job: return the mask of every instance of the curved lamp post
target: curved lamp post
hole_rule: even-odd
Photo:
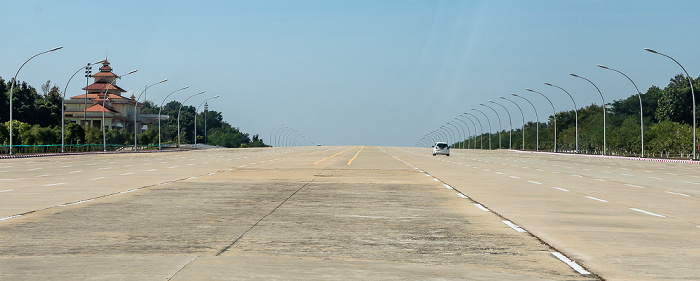
[[[270,145],[278,146],[277,145],[276,141],[274,144],[273,141],[272,136],[272,132],[279,127],[284,125],[282,122],[281,124],[274,127],[272,129],[270,133]]]
[[[476,136],[477,132],[476,128],[477,128],[475,123],[474,122],[474,121],[461,114],[456,117],[456,118],[466,124],[467,123],[462,120],[457,118],[461,117],[466,119],[470,121],[468,122],[471,122],[474,129],[474,134],[472,135],[474,138],[473,144],[472,145],[473,149],[476,149]]]
[[[560,87],[546,82],[544,84],[548,86],[555,87],[560,89],[566,93],[571,99],[574,105],[575,109],[575,134],[576,138],[575,143],[575,153],[579,153],[578,144],[578,122],[577,107],[575,102],[573,98],[567,91]],[[555,115],[555,119],[556,121],[556,117]]]
[[[162,117],[161,112],[162,114],[162,108],[164,104],[168,97],[176,92],[189,88],[189,86],[185,86],[185,87],[173,91],[166,96],[163,100],[160,107],[159,106],[158,123],[158,149],[161,150],[161,121]]]
[[[523,99],[529,103],[533,107],[536,117],[537,128],[536,131],[536,151],[539,151],[539,119],[538,114],[534,105],[527,99],[523,97],[513,93],[510,95]]]
[[[603,119],[604,125],[603,123],[604,142],[604,146],[603,155],[606,155],[607,151],[606,130],[606,105],[602,93],[599,89],[593,82],[588,79],[572,73],[568,74],[574,77],[583,79],[587,81],[593,85],[598,91],[601,97],[603,104],[603,113],[604,121]]]
[[[469,141],[468,136],[471,135],[471,132],[469,127],[467,123],[462,120],[455,117],[454,120],[460,121],[461,123],[465,124],[466,130],[463,127],[462,129],[464,132],[465,141],[467,142],[466,148],[468,149],[469,147]],[[464,149],[464,145],[462,145],[462,149]],[[460,124],[458,123],[457,123],[458,125]],[[461,125],[460,126],[461,128]]]
[[[553,110],[554,127],[554,145],[553,152],[557,153],[557,136],[556,117],[556,111],[551,101],[543,94],[539,92],[527,88],[526,90],[532,92],[536,93],[542,96],[546,99],[547,99],[551,106]]]
[[[147,85],[144,90],[140,93],[138,97],[136,98],[134,108],[134,151],[137,151],[137,118],[138,111],[137,107],[139,98],[140,100],[141,95],[145,93],[147,89],[151,87],[152,86],[168,81],[168,79],[164,79],[160,81],[150,85]]]
[[[454,124],[450,121],[449,122],[445,124],[450,125],[453,127],[457,130],[457,135],[456,133],[457,138],[461,139],[463,134],[460,130],[459,127]],[[463,147],[463,143],[464,143],[463,139],[462,139],[458,148],[459,149],[461,149]],[[457,143],[456,140],[455,143]]]
[[[105,117],[105,109],[106,101],[108,98],[108,93],[110,87],[115,83],[117,79],[121,79],[124,76],[137,72],[138,70],[135,69],[123,75],[119,76],[118,76],[111,82],[109,86],[105,88],[105,89],[102,106],[102,123],[103,145],[103,152],[106,152],[106,146]],[[85,114],[87,113],[86,111]]]
[[[512,130],[513,132],[512,123],[512,119],[510,114],[506,107],[501,104],[495,102],[491,100],[488,100],[488,102],[499,105],[500,106],[507,112],[509,119],[510,128],[509,137],[509,149],[513,150],[512,149]]]
[[[596,65],[599,67],[605,69],[614,71],[621,74],[627,78],[633,85],[638,93],[638,97],[640,106],[640,122],[641,134],[640,132],[641,140],[641,158],[644,158],[644,130],[643,111],[643,107],[642,103],[641,94],[635,83],[632,80],[632,79],[625,74],[618,70],[611,68],[598,64]]]
[[[499,98],[506,100],[514,104],[518,108],[521,113],[522,121],[523,119],[521,132],[522,136],[522,148],[523,152],[525,149],[525,145],[524,147],[525,141],[525,137],[524,139],[525,133],[524,127],[525,123],[524,115],[522,110],[518,104],[512,100],[509,99],[502,96],[499,96]]]
[[[440,127],[448,131],[450,137],[452,137],[452,144],[453,146],[456,141],[455,135],[453,131],[448,127],[444,125]],[[449,142],[448,140],[448,144],[449,146]]]
[[[215,99],[219,97],[219,95],[216,95],[216,96],[209,98],[203,101],[197,108],[195,113],[194,126],[194,144],[196,148],[197,143],[196,136],[197,136],[196,132],[197,124],[197,113],[199,112],[199,108],[208,101],[212,99]],[[206,125],[205,127],[205,137],[206,135]],[[205,122],[206,124],[206,120],[205,118]],[[205,109],[206,111],[206,106]],[[205,144],[206,146],[206,141]],[[206,119],[206,116],[205,117]]]
[[[670,59],[680,66],[685,73],[690,86],[692,99],[693,104],[692,105],[693,117],[692,115],[693,121],[693,160],[698,160],[696,150],[697,145],[696,122],[696,106],[694,92],[694,88],[692,84],[692,80],[690,76],[683,66],[677,61],[671,57],[662,53],[660,53],[652,49],[644,48],[645,50],[652,53],[661,55]]]
[[[178,119],[177,126],[178,136],[177,134],[178,143],[177,147],[180,148],[181,141],[180,140],[180,117],[181,109],[184,105],[186,101],[193,97],[204,93],[206,91],[203,91],[199,92],[190,96],[183,101],[180,106],[178,110]]]
[[[9,155],[13,155],[13,90],[16,79],[20,71],[24,66],[28,62],[32,59],[42,54],[58,50],[64,47],[60,46],[37,54],[31,57],[24,62],[17,71],[14,77],[11,82],[10,94],[9,101],[9,119],[10,123],[9,130]]]
[[[75,72],[69,79],[65,86],[61,101],[61,110],[62,108],[61,117],[61,153],[65,153],[64,145],[65,147],[65,116],[64,109],[65,105],[64,105],[67,88],[69,84],[75,75],[82,70],[87,68],[91,65],[89,62],[87,65],[82,67]],[[92,64],[97,64],[103,61],[99,61],[94,63]]]
[[[475,115],[466,112],[462,114],[468,115],[469,116],[465,116],[459,115],[467,119],[474,124],[474,125],[476,129],[476,126],[474,122],[470,116],[474,117],[474,119],[476,119],[479,125],[480,131],[480,149],[483,149],[483,129],[482,125],[480,121]],[[476,140],[475,138],[475,142],[474,146],[476,150]]]
[[[488,131],[489,139],[489,150],[493,149],[492,148],[491,143],[491,134],[492,130],[490,122],[490,120],[485,113],[479,110],[472,108],[471,110],[479,112],[483,115],[484,115],[486,119],[489,126],[489,133]]]
[[[501,120],[499,115],[495,109],[489,106],[482,103],[480,105],[491,109],[496,115],[499,122],[499,133],[498,131],[499,139],[499,149],[501,149],[501,133],[502,129],[501,124]]]

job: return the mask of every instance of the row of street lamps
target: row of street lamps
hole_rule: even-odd
[[[297,131],[286,126],[283,123],[274,127],[273,127],[270,133],[270,145],[278,147],[285,146],[314,145],[315,142],[303,134]],[[274,133],[274,139],[273,136],[273,131]],[[277,132],[274,131],[277,130]]]
[[[693,160],[697,160],[697,144],[695,102],[692,79],[683,66],[677,61],[669,56],[651,49],[645,48],[643,49],[648,52],[661,55],[672,60],[682,68],[689,82],[693,99],[693,145]],[[641,157],[644,157],[644,130],[643,107],[641,93],[636,85],[631,78],[619,70],[598,64],[598,68],[614,71],[622,75],[626,78],[633,84],[638,95],[640,107],[640,117]],[[449,139],[447,134],[449,127],[443,125],[438,129],[433,131],[423,136],[416,144],[416,146],[425,145],[429,145],[442,139]],[[591,80],[573,73],[568,74],[573,77],[585,80],[594,86],[599,93],[602,100],[603,114],[603,155],[607,154],[606,114],[607,112],[605,100],[603,95],[599,88]],[[545,82],[544,85],[557,88],[566,93],[571,99],[574,106],[575,120],[575,153],[579,153],[578,136],[578,108],[572,95],[563,88],[550,83]],[[554,144],[553,151],[558,153],[557,146],[556,110],[550,99],[542,93],[528,88],[526,90],[540,95],[546,99],[552,107],[554,120]],[[524,100],[532,106],[535,113],[537,126],[536,149],[539,152],[539,119],[536,108],[532,102],[524,97],[513,93],[510,95]],[[523,132],[522,150],[524,150],[524,132],[525,120],[523,112],[519,105],[511,99],[499,96],[500,99],[506,100],[512,103],[520,110],[523,122],[522,132]],[[511,136],[510,145],[510,149],[512,149],[512,121],[510,113],[506,107],[499,103],[490,100],[487,102],[499,105],[507,112],[511,126],[510,131]],[[478,122],[481,129],[481,122],[477,116],[466,112],[458,116],[470,120],[476,129],[472,117]],[[491,149],[491,132],[490,121],[487,115],[482,111],[472,108],[471,110],[482,114],[489,125],[489,149]],[[498,113],[494,108],[482,103],[480,105],[491,109],[496,115],[499,120],[499,150],[501,147],[501,139],[500,134],[502,130],[500,127],[501,121]],[[445,124],[457,127],[453,124],[459,125],[464,130],[461,124],[452,121],[458,120],[466,126],[469,131],[469,125],[457,117]],[[483,128],[480,133],[483,150]],[[469,141],[466,137],[461,139]],[[456,143],[457,139],[453,137]]]
[[[13,92],[17,77],[20,71],[29,61],[38,56],[46,53],[55,51],[64,48],[60,46],[47,51],[41,52],[29,58],[21,65],[11,82],[9,102],[10,123],[9,130],[9,154],[14,155],[13,144]],[[90,75],[91,64],[89,62],[87,65],[80,68],[70,77],[64,89],[61,99],[61,152],[65,153],[65,108],[64,103],[68,86],[75,75],[85,68],[86,73],[85,77],[89,79]],[[133,70],[123,75],[117,77],[104,90],[104,94],[102,102],[102,123],[103,145],[103,151],[106,151],[105,112],[105,107],[109,89],[113,86],[117,79],[121,79],[124,76],[137,72],[139,70]],[[135,100],[134,111],[134,151],[137,151],[137,129],[138,101],[148,88],[168,81],[168,78],[147,86],[138,96]],[[161,104],[158,116],[158,128],[159,140],[158,149],[161,150],[161,115],[163,105],[169,96],[176,92],[187,89],[187,86],[169,93]],[[180,126],[179,122],[180,116],[180,111],[185,102],[189,99],[197,95],[205,93],[202,91],[185,99],[178,110],[178,148],[180,145]],[[196,113],[200,109],[197,107],[195,114],[195,124],[194,141],[196,146]],[[204,101],[200,106],[209,100],[220,97],[217,95]],[[92,63],[96,64],[104,62],[103,60]],[[84,117],[85,119],[88,111],[84,111]],[[87,101],[87,86],[85,100]],[[87,103],[85,107],[87,110]]]

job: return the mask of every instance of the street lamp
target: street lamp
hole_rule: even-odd
[[[579,152],[578,147],[578,122],[577,107],[575,102],[573,98],[567,91],[560,87],[546,82],[544,82],[545,85],[558,88],[565,92],[571,99],[574,105],[575,109],[575,134],[576,138],[575,143],[575,153],[577,153]],[[556,115],[555,118],[556,120]]]
[[[465,133],[465,140],[467,143],[467,150],[469,147],[469,141],[468,136],[471,135],[471,132],[469,127],[467,123],[462,120],[455,117],[454,120],[460,121],[461,123],[465,124],[466,129],[465,131],[463,127],[462,129]],[[462,145],[462,149],[464,149],[464,145]],[[457,123],[458,125],[460,124],[458,123]],[[461,125],[460,126],[461,128]]]
[[[274,144],[273,145],[272,132],[279,127],[284,125],[282,122],[281,124],[274,127],[272,129],[270,133],[270,144],[274,146],[277,146],[276,140]]]
[[[215,96],[210,98],[203,101],[197,108],[195,113],[194,126],[194,142],[196,148],[197,143],[196,139],[197,115],[198,112],[200,107],[208,101],[219,97],[219,95],[217,95]],[[205,139],[206,137],[206,125],[205,127]],[[206,115],[205,117],[205,124],[206,122]],[[205,144],[206,146],[206,142],[205,140]]]
[[[67,88],[69,84],[75,75],[82,70],[85,69],[90,68],[88,67],[92,64],[88,63],[87,65],[80,68],[71,76],[66,84],[61,101],[62,105],[61,106],[62,111],[61,116],[61,138],[62,142],[61,147],[61,153],[65,153],[64,145],[65,147],[65,116],[64,109],[65,105],[64,105]],[[94,63],[95,64],[102,62],[103,61],[99,61]]]
[[[103,152],[106,152],[106,141],[105,122],[105,107],[106,101],[108,98],[108,92],[109,90],[116,81],[118,79],[120,79],[124,76],[137,72],[138,70],[135,69],[123,75],[119,76],[118,76],[105,88],[102,106],[102,123],[103,145]],[[87,111],[84,113],[87,114]]]
[[[502,129],[501,124],[501,120],[499,115],[495,109],[482,103],[479,105],[490,108],[496,115],[499,121],[499,133],[498,131],[499,139],[499,149],[501,149],[501,133]]]
[[[603,104],[602,103],[603,109],[603,113],[604,121],[603,119],[604,125],[603,123],[604,142],[604,146],[603,155],[606,155],[607,150],[606,131],[606,105],[602,93],[599,89],[593,82],[588,79],[572,73],[569,74],[574,77],[583,79],[587,81],[593,85],[598,91],[601,97]]]
[[[473,149],[476,149],[476,136],[477,132],[476,127],[477,129],[476,124],[472,119],[467,117],[468,116],[464,116],[461,114],[457,116],[460,117],[465,118],[471,122],[473,127],[474,127],[474,132],[473,137],[474,135]],[[463,122],[461,119],[457,119],[459,120]]]
[[[507,112],[509,119],[510,128],[509,137],[509,149],[513,150],[512,149],[512,130],[513,132],[512,123],[512,119],[510,114],[506,107],[499,103],[497,103],[491,100],[488,100],[488,102],[499,105],[500,106]]]
[[[439,128],[443,128],[450,132],[449,133],[450,137],[452,137],[453,141],[452,142],[453,145],[456,141],[456,137],[455,139],[454,133],[450,128],[443,125]],[[449,144],[449,139],[448,141],[448,146]]]
[[[611,68],[598,64],[597,66],[601,68],[611,70],[619,73],[626,77],[633,85],[637,91],[640,105],[640,124],[641,132],[640,137],[641,135],[641,157],[644,158],[644,130],[643,111],[643,107],[642,103],[641,94],[635,83],[632,81],[630,77],[618,70]]]
[[[189,86],[184,86],[186,87],[181,88],[170,93],[164,98],[159,108],[158,121],[158,149],[161,150],[161,122],[162,116],[161,114],[164,103],[170,95],[174,94],[176,92],[189,88]]]
[[[670,59],[680,66],[685,73],[687,78],[690,85],[692,100],[693,104],[692,105],[693,117],[692,115],[693,121],[693,160],[698,160],[696,150],[697,143],[696,124],[696,106],[694,93],[694,89],[690,75],[688,73],[682,65],[677,61],[671,57],[662,53],[660,53],[651,49],[644,48],[646,51],[657,54],[661,55]]]
[[[525,131],[524,129],[525,121],[523,112],[519,105],[512,100],[506,98],[502,96],[499,96],[499,98],[506,100],[514,104],[518,108],[521,113],[522,121],[523,119],[522,126],[522,131],[521,129],[522,137],[522,149],[524,152],[525,148]]]
[[[138,97],[136,98],[134,108],[134,151],[137,151],[137,120],[138,108],[137,110],[138,101],[140,98],[140,96],[146,92],[146,90],[152,86],[168,81],[168,79],[164,79],[160,81],[150,85],[147,85],[144,90],[140,93]]]
[[[13,90],[16,79],[18,74],[24,65],[32,59],[42,54],[58,50],[64,48],[61,46],[53,48],[47,51],[42,52],[35,55],[26,60],[20,67],[12,80],[11,85],[9,101],[9,119],[10,123],[9,130],[9,155],[13,155]]]
[[[539,119],[535,106],[527,99],[523,97],[513,93],[510,95],[523,99],[529,103],[533,107],[536,117],[537,128],[536,131],[536,151],[539,151]]]
[[[193,97],[204,93],[206,91],[202,91],[200,92],[199,92],[190,96],[183,101],[180,106],[178,110],[177,131],[178,136],[177,134],[178,143],[177,147],[180,148],[180,115],[182,106],[186,103],[186,101]]]
[[[553,152],[557,153],[557,135],[556,116],[556,111],[550,99],[543,94],[539,92],[527,88],[526,90],[532,92],[536,93],[542,96],[546,99],[547,99],[551,106],[553,110],[554,128],[554,145]]]
[[[471,110],[479,112],[486,117],[487,122],[489,126],[489,133],[488,131],[489,139],[489,150],[493,149],[492,148],[491,143],[491,135],[492,129],[490,124],[490,120],[485,113],[479,110],[472,108]]]
[[[466,112],[462,114],[464,114],[468,115],[472,117],[478,122],[480,129],[480,149],[483,149],[483,128],[481,123],[478,117],[475,115]],[[464,116],[468,119],[473,122],[473,121],[471,118]]]

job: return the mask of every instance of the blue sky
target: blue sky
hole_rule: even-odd
[[[117,75],[139,69],[119,82],[121,87],[139,94],[145,86],[167,78],[168,82],[149,88],[146,98],[159,104],[169,92],[188,85],[189,89],[171,96],[181,101],[191,94],[205,90],[204,96],[190,99],[188,104],[197,106],[208,97],[221,95],[209,108],[222,112],[226,121],[247,133],[258,134],[268,143],[270,131],[281,123],[324,145],[388,145],[411,146],[422,136],[481,103],[514,93],[529,97],[536,105],[542,122],[552,110],[546,100],[524,90],[529,87],[550,96],[557,111],[574,109],[570,99],[562,91],[542,85],[547,82],[563,87],[573,95],[579,107],[602,102],[597,92],[588,82],[567,75],[572,72],[590,79],[600,88],[608,103],[635,94],[632,85],[619,74],[597,68],[596,63],[617,68],[631,77],[643,92],[653,84],[662,87],[682,69],[666,58],[645,52],[643,48],[655,49],[676,58],[694,78],[700,76],[700,37],[696,35],[700,20],[700,1],[111,1],[10,1],[4,1],[0,24],[4,29],[0,47],[0,76],[6,80],[12,77],[23,62],[36,53],[59,46],[64,49],[35,58],[21,70],[18,79],[38,87],[48,79],[63,89],[70,75],[83,65],[108,57]],[[68,87],[68,96],[78,95],[86,80],[79,76]],[[523,102],[526,120],[535,120],[533,109]],[[505,113],[500,111],[503,127],[508,125]],[[504,104],[514,114],[516,107]],[[514,115],[514,125],[522,121]],[[494,120],[493,112],[486,112]]]

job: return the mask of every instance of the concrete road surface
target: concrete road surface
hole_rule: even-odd
[[[430,149],[350,146],[247,149],[221,149],[183,152],[44,157],[0,160],[0,280],[144,280],[343,279],[522,280],[691,280],[699,278],[700,235],[697,165],[654,163],[626,160],[499,151],[453,150],[451,157],[431,155]]]

